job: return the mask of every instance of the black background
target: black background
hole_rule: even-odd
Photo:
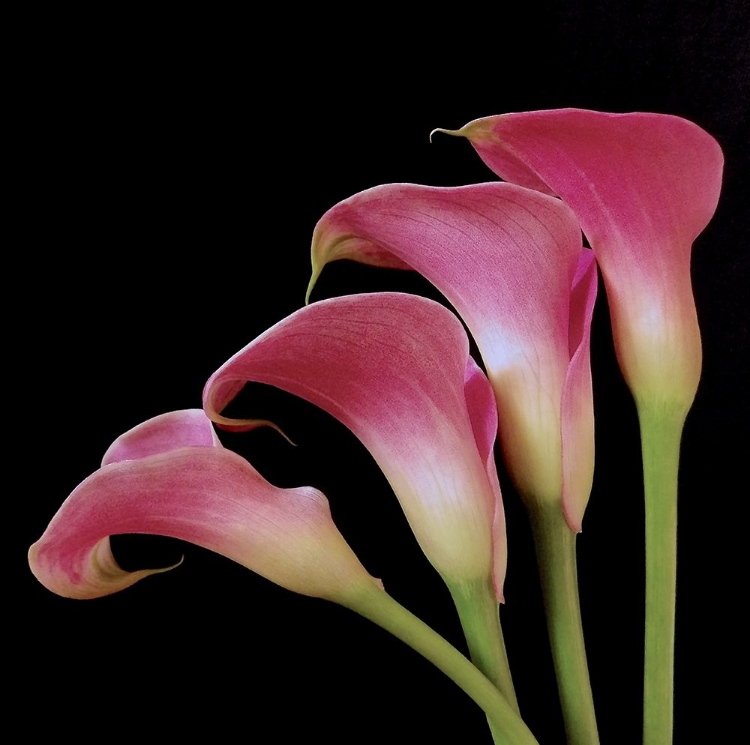
[[[9,289],[22,291],[9,316],[16,342],[6,402],[21,409],[8,431],[14,442],[8,473],[22,468],[23,484],[6,495],[22,513],[11,532],[13,585],[21,586],[12,614],[24,664],[11,672],[17,695],[37,704],[28,732],[72,734],[82,741],[120,732],[144,736],[284,744],[306,736],[329,742],[490,742],[481,713],[461,691],[405,646],[343,608],[289,593],[211,553],[167,540],[126,538],[114,542],[117,554],[128,568],[186,557],[181,568],[106,599],[84,603],[58,598],[37,584],[25,565],[25,552],[75,485],[96,469],[109,443],[124,430],[163,411],[199,406],[203,382],[227,357],[304,302],[312,228],[326,209],[359,190],[387,181],[455,185],[494,179],[464,140],[427,137],[433,127],[459,127],[476,116],[570,105],[609,111],[656,111],[690,118],[716,137],[726,153],[725,185],[717,215],[695,245],[692,272],[706,355],[701,389],[685,430],[681,483],[677,657],[676,742],[731,742],[739,729],[738,695],[727,677],[740,653],[746,568],[742,511],[747,495],[747,354],[748,52],[748,8],[739,1],[709,4],[673,2],[538,4],[484,15],[479,8],[424,9],[417,24],[382,14],[304,17],[287,8],[276,17],[204,15],[36,18],[25,30],[14,119],[19,125],[17,272],[6,273]],[[581,594],[590,665],[603,743],[640,741],[643,550],[640,461],[634,408],[614,362],[603,292],[597,305],[592,351],[597,428],[597,475],[579,546]],[[299,446],[293,448],[271,431],[222,438],[278,486],[314,485],[328,494],[337,523],[369,571],[399,600],[463,650],[450,599],[417,547],[383,476],[351,433],[309,405],[260,389],[246,399],[253,415],[273,417]],[[522,712],[543,745],[564,742],[525,515],[505,474],[501,475],[508,521],[509,565],[503,622]],[[316,289],[316,299],[357,291],[404,290],[440,297],[413,275],[340,263],[328,267]]]

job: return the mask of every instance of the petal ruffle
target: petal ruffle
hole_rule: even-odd
[[[489,477],[486,460],[487,425],[478,414],[475,373],[470,374],[470,403],[464,386],[469,356],[468,339],[458,319],[440,305],[418,297],[394,292],[330,299],[299,310],[258,337],[211,376],[204,391],[204,409],[217,424],[235,429],[252,428],[252,421],[232,421],[220,414],[246,381],[270,384],[316,404],[347,426],[369,450],[388,479],[425,554],[441,574],[448,579],[480,579],[494,573],[496,587],[503,585],[505,539],[493,534],[500,488]],[[474,438],[474,428],[478,426],[484,448],[481,456]]]
[[[692,243],[712,217],[718,201],[724,160],[718,143],[697,125],[678,117],[651,113],[614,114],[575,109],[563,109],[501,115],[473,121],[454,134],[466,135],[487,165],[501,178],[557,194],[573,209],[594,251],[604,278],[611,312],[615,344],[621,368],[636,398],[647,397],[688,407],[693,400],[701,369],[701,344],[690,278],[690,255]]]
[[[159,570],[122,571],[110,551],[109,535],[124,533],[156,534],[178,538],[220,553],[289,590],[346,604],[364,584],[376,581],[368,575],[332,521],[327,499],[313,488],[281,489],[270,484],[243,458],[214,444],[208,437],[211,425],[201,410],[167,414],[140,425],[124,435],[109,449],[110,462],[81,483],[63,504],[40,539],[29,549],[31,571],[50,590],[65,597],[92,598],[114,593]],[[112,463],[113,454],[126,452],[137,458]]]
[[[582,251],[580,229],[570,210],[558,200],[514,185],[493,183],[451,188],[398,184],[375,187],[343,201],[327,212],[316,225],[312,247],[314,277],[328,261],[343,257],[359,260],[361,250],[388,252],[432,282],[455,307],[476,339],[497,397],[501,443],[508,466],[518,488],[532,499],[559,500],[561,492],[584,488],[593,473],[593,412],[583,406],[568,408],[564,434],[581,437],[581,442],[569,445],[568,452],[575,455],[578,479],[563,489],[563,461],[561,437],[561,412],[563,391],[571,360],[569,337],[572,286]],[[584,347],[574,377],[588,374],[588,334],[580,338]],[[570,497],[579,504],[585,504],[589,492]]]

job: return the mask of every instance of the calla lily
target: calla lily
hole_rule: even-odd
[[[334,525],[326,498],[313,488],[281,489],[270,484],[244,459],[220,446],[210,421],[200,409],[169,413],[141,424],[118,438],[105,454],[102,468],[83,481],[64,503],[41,538],[29,550],[30,569],[47,588],[65,597],[92,598],[120,591],[155,571],[124,572],[117,564],[110,551],[109,535],[121,533],[148,533],[176,537],[218,552],[292,591],[346,604],[363,587],[374,583]]]
[[[330,299],[304,308],[275,325],[235,355],[209,378],[204,393],[204,408],[211,419],[224,429],[247,430],[257,426],[256,420],[232,420],[220,414],[247,381],[271,384],[316,404],[347,426],[366,446],[387,477],[426,556],[443,576],[455,581],[472,581],[492,575],[497,593],[501,595],[506,563],[504,520],[492,450],[496,429],[496,411],[487,380],[471,358],[466,334],[457,319],[438,303],[395,292]]]
[[[662,745],[672,740],[674,623],[675,619],[677,481],[681,433],[686,415],[693,401],[701,373],[702,349],[690,276],[691,245],[714,214],[722,182],[723,156],[717,141],[698,126],[679,117],[648,113],[615,114],[573,109],[501,115],[477,120],[452,133],[467,137],[487,165],[504,179],[560,196],[575,212],[602,268],[611,315],[614,342],[620,366],[636,402],[641,426],[646,508],[646,630],[644,692],[644,745]]]
[[[415,269],[433,283],[452,303],[475,337],[498,401],[500,437],[508,467],[520,491],[532,502],[562,504],[572,529],[579,530],[593,479],[593,411],[589,357],[590,324],[596,292],[596,271],[591,251],[582,248],[579,226],[567,207],[554,199],[513,185],[494,183],[452,188],[399,184],[371,188],[340,203],[328,211],[316,226],[312,243],[313,285],[328,261],[345,258],[377,265]]]
[[[326,497],[314,488],[279,489],[270,484],[245,460],[222,447],[202,409],[167,413],[141,424],[118,438],[106,453],[102,467],[74,490],[29,552],[30,567],[40,582],[53,592],[70,598],[94,598],[114,593],[159,570],[125,571],[117,565],[110,548],[109,535],[121,533],[146,533],[176,537],[218,552],[288,589],[340,603],[377,623],[425,656],[459,685],[483,708],[498,735],[496,742],[511,745],[536,745],[536,740],[498,691],[462,654],[385,593],[380,582],[368,574],[333,523]]]
[[[515,705],[515,699],[497,612],[506,566],[505,524],[493,452],[497,426],[497,412],[490,384],[469,354],[468,338],[457,317],[438,304],[412,295],[383,293],[331,299],[303,308],[261,335],[227,362],[209,379],[204,394],[204,409],[219,426],[242,430],[257,427],[256,420],[231,421],[220,414],[247,381],[271,384],[316,404],[347,426],[369,450],[391,484],[419,544],[450,589],[467,635],[472,658]]]
[[[701,369],[701,343],[690,279],[690,255],[692,243],[711,218],[718,202],[724,160],[718,142],[698,126],[680,117],[649,113],[614,114],[575,109],[563,109],[501,115],[475,120],[454,133],[468,138],[482,159],[497,175],[508,181],[558,196],[573,209],[594,251],[604,278],[611,313],[615,346],[622,371],[637,400],[656,400],[687,411],[695,394]]]
[[[591,322],[598,280],[592,251],[582,248],[580,229],[571,211],[559,200],[519,186],[493,183],[451,188],[398,184],[375,187],[341,202],[326,213],[315,228],[312,245],[312,287],[327,261],[348,258],[371,264],[415,269],[433,283],[450,300],[473,334],[486,365],[498,403],[500,439],[507,466],[528,507],[536,539],[550,633],[571,744],[597,743],[596,724],[584,648],[576,580],[574,531],[579,531],[592,484],[594,459],[594,428],[589,349]]]

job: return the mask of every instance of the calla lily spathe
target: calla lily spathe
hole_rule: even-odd
[[[243,458],[221,447],[211,423],[202,410],[175,411],[144,422],[118,438],[108,450],[101,468],[80,484],[65,501],[41,537],[28,551],[31,571],[46,588],[65,597],[83,599],[105,596],[126,588],[148,575],[166,570],[123,571],[112,555],[108,536],[121,533],[157,534],[179,538],[222,554],[287,589],[336,602],[375,622],[423,655],[465,690],[483,710],[502,737],[501,741],[521,745],[536,745],[535,738],[496,688],[462,654],[386,594],[380,582],[368,574],[333,523],[326,497],[314,488],[279,489],[270,484]],[[468,383],[470,398],[483,397],[472,373]]]
[[[653,400],[688,411],[695,394],[701,370],[701,345],[690,276],[691,245],[715,212],[721,184],[724,157],[716,140],[694,123],[675,116],[650,113],[615,114],[576,109],[562,109],[508,114],[475,120],[452,134],[466,136],[486,164],[502,179],[558,196],[572,208],[592,246],[603,275],[611,312],[614,341],[620,365],[636,400]]]
[[[492,451],[498,418],[489,383],[470,356],[467,336],[457,318],[439,304],[419,297],[397,293],[381,293],[331,299],[305,307],[275,325],[235,355],[210,377],[204,392],[204,407],[210,418],[222,427],[238,430],[255,428],[256,421],[227,419],[221,413],[247,381],[270,384],[312,402],[338,419],[360,439],[386,475],[426,556],[447,582],[493,581],[497,596],[501,595],[506,563],[504,516]]]
[[[312,241],[312,287],[327,262],[345,258],[381,266],[415,269],[430,281],[450,300],[473,334],[486,365],[498,403],[500,439],[508,467],[520,491],[530,500],[559,504],[561,497],[570,527],[579,531],[592,484],[594,455],[593,410],[589,356],[590,325],[596,293],[596,270],[592,252],[582,247],[580,229],[571,211],[558,200],[514,185],[491,183],[452,188],[399,184],[379,186],[355,195],[331,208],[317,224]]]
[[[560,196],[576,214],[601,267],[609,303],[615,347],[620,367],[636,402],[640,422],[643,459],[646,526],[646,591],[644,693],[644,745],[659,745],[672,741],[677,534],[677,489],[680,441],[685,418],[695,397],[702,367],[702,349],[690,274],[691,246],[715,212],[721,186],[724,157],[716,140],[692,122],[673,116],[649,113],[614,114],[574,109],[506,114],[477,120],[450,134],[465,135],[488,166],[501,178]]]
[[[210,422],[201,409],[170,412],[141,424],[118,438],[105,454],[102,467],[84,481],[70,494],[41,537],[29,550],[30,567],[40,582],[53,592],[70,598],[93,598],[115,593],[162,569],[127,572],[118,566],[111,552],[109,536],[121,533],[158,534],[182,539],[224,555],[289,590],[347,605],[361,592],[377,582],[366,571],[333,523],[326,497],[314,488],[280,489],[270,484],[244,459],[219,445]]]

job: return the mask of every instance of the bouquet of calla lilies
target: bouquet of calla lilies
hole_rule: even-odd
[[[579,607],[575,539],[581,530],[594,473],[594,417],[589,346],[599,269],[604,280],[618,362],[636,403],[641,428],[646,514],[646,599],[643,745],[667,745],[672,742],[678,463],[681,434],[701,373],[701,344],[690,278],[690,247],[716,210],[724,160],[718,142],[695,124],[671,115],[562,109],[491,116],[444,134],[466,137],[487,166],[503,180],[448,188],[393,183],[368,189],[332,207],[319,221],[312,236],[312,273],[305,306],[266,331],[221,366],[205,384],[202,408],[164,413],[122,434],[105,453],[101,467],[73,491],[28,554],[32,573],[51,591],[70,598],[95,598],[117,592],[164,568],[128,572],[119,567],[109,547],[111,534],[138,533],[171,536],[211,549],[292,591],[334,601],[381,625],[434,663],[483,709],[495,744],[528,745],[538,742],[523,720],[523,701],[517,702],[500,621],[507,553],[504,513],[493,448],[498,438],[506,467],[525,504],[533,533],[568,744],[593,745],[599,742]],[[241,432],[275,424],[267,420],[230,418],[230,404],[248,382],[272,385],[317,405],[350,428],[384,472],[426,557],[448,586],[467,641],[471,661],[387,594],[388,578],[376,579],[367,572],[334,524],[325,495],[310,485],[286,490],[272,485],[245,459],[223,447],[215,429]],[[314,301],[314,286],[327,263],[341,259],[420,273],[446,296],[458,316],[433,300],[389,291]],[[469,339],[458,315],[475,339],[483,368],[471,356]]]

